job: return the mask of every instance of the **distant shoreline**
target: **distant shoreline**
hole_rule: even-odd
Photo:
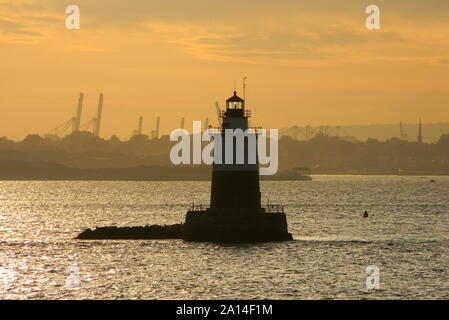
[[[96,182],[107,181],[114,182],[112,181],[141,182],[189,182],[210,181],[210,179],[202,178],[184,177],[186,178],[168,178],[146,179],[140,179],[132,178],[134,179],[124,178],[120,179],[112,178],[105,178],[101,179],[95,178],[72,178],[74,177],[66,178],[6,178],[0,177],[0,181],[69,181],[87,181]],[[394,177],[392,176],[401,177],[422,177],[426,178],[437,177],[448,177],[449,174],[348,174],[344,173],[340,174],[334,173],[327,174],[323,173],[310,175],[314,181],[313,177],[318,176],[387,176]],[[261,181],[288,181],[307,182],[309,181],[290,179],[281,177],[279,178],[277,177],[265,178],[261,175]]]
[[[68,166],[56,163],[37,161],[32,162],[20,160],[0,160],[0,181],[211,181],[211,166],[191,166],[145,165],[130,167],[88,168]],[[364,172],[360,170],[349,170],[347,169],[335,170],[317,168],[309,171],[313,181],[313,176],[328,175],[334,175],[381,176],[449,176],[449,169],[419,170],[408,170],[402,169],[400,172],[398,169],[380,170],[371,169]],[[260,176],[261,181],[309,181],[308,175],[294,175],[290,170],[280,169],[276,175],[272,176]]]

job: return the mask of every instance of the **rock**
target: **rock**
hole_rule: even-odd
[[[183,224],[175,224],[173,225],[166,225],[162,226],[158,225],[127,227],[118,227],[114,226],[108,227],[97,227],[94,231],[88,228],[77,236],[76,239],[95,240],[118,239],[183,239]]]

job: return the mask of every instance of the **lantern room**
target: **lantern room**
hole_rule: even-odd
[[[226,117],[246,117],[245,108],[245,100],[241,98],[238,96],[236,91],[234,91],[234,95],[228,99],[226,101],[226,111],[224,115]]]
[[[245,101],[241,98],[238,96],[236,91],[234,91],[234,95],[226,101],[226,110],[233,109],[240,109],[244,110]]]

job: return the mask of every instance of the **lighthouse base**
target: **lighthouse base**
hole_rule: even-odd
[[[208,209],[200,211],[188,211],[184,225],[184,240],[188,241],[209,242],[268,242],[293,240],[292,236],[288,231],[287,220],[284,212],[274,212],[266,213],[264,209]]]

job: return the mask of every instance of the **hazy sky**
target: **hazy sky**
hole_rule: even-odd
[[[86,123],[95,115],[98,96],[101,91],[105,96],[102,136],[107,138],[114,134],[127,139],[136,128],[139,115],[144,116],[144,133],[153,129],[156,116],[161,116],[162,131],[167,132],[179,126],[181,116],[186,118],[186,123],[207,118],[216,123],[214,102],[222,102],[231,95],[236,81],[240,92],[242,76],[247,76],[247,102],[253,114],[252,124],[272,128],[294,125],[329,125],[416,122],[420,116],[424,122],[449,122],[449,0],[369,0],[148,0],[0,0],[0,135],[20,139],[29,133],[45,134],[74,115],[79,92],[85,92],[85,110],[81,123]],[[372,3],[381,8],[381,29],[374,31],[365,29],[365,8]],[[65,7],[71,4],[79,5],[81,13],[81,30],[68,30],[65,26]]]

